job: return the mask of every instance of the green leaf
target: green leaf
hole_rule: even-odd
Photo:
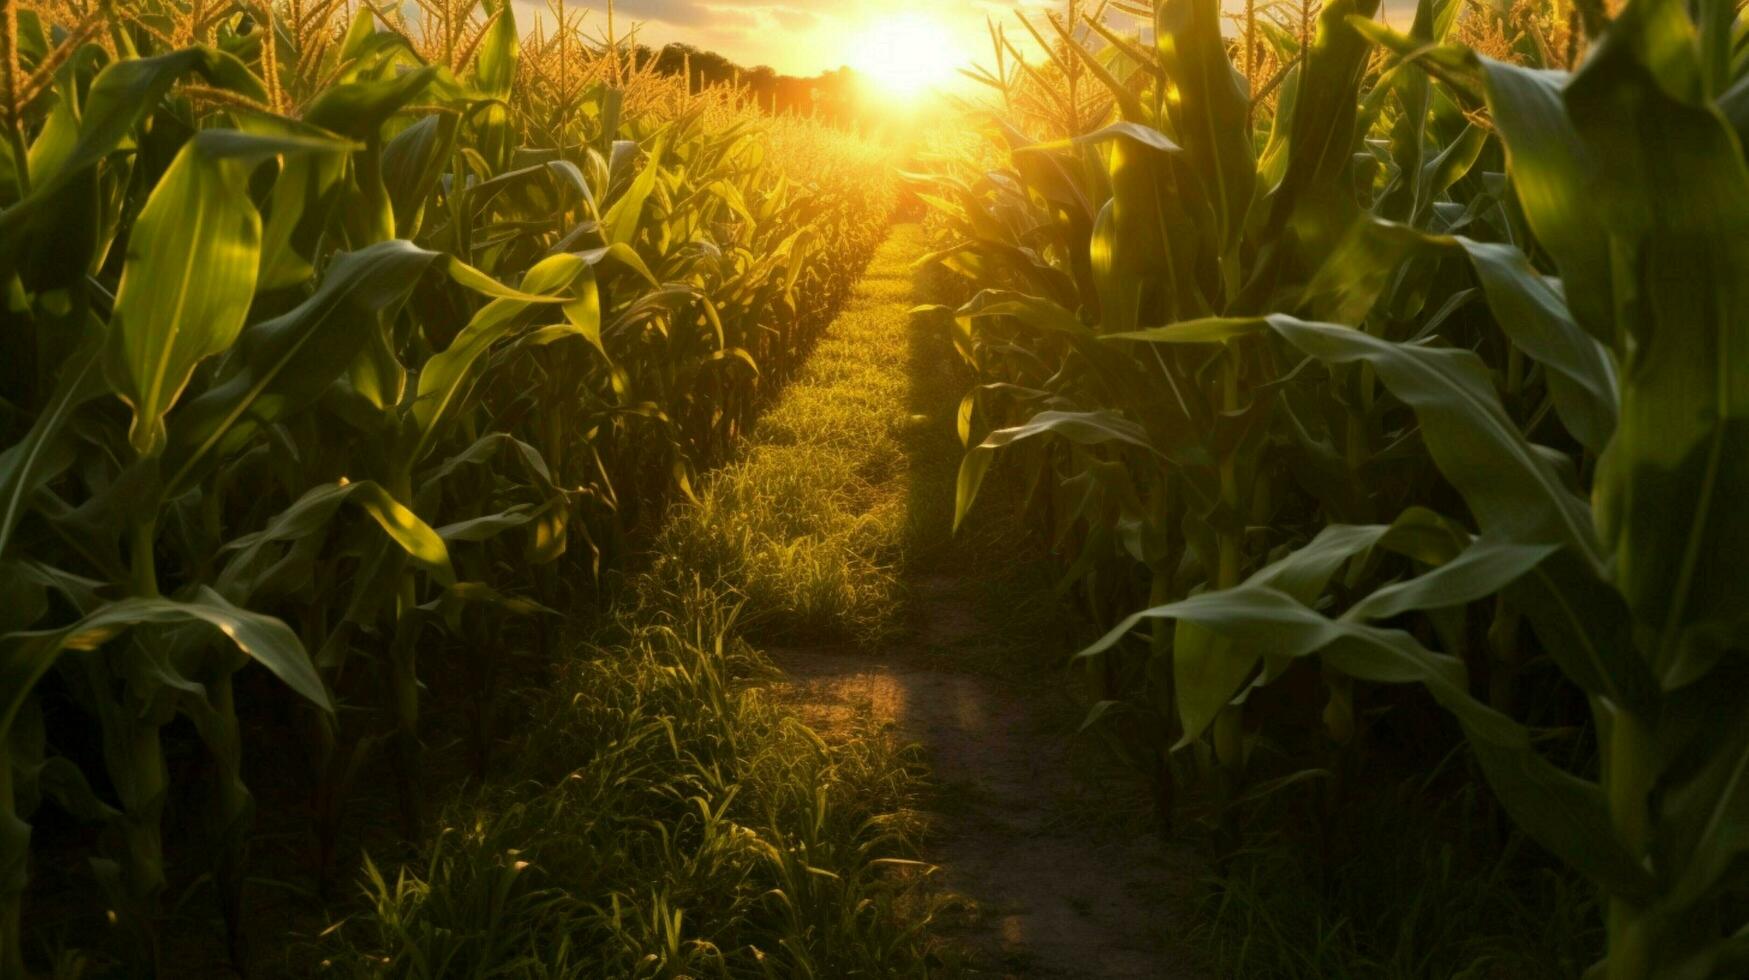
[[[1664,50],[1659,31],[1685,32],[1659,22],[1639,33],[1631,19],[1589,61],[1564,95],[1572,126],[1598,168],[1585,185],[1585,204],[1606,245],[1617,342],[1623,357],[1621,423],[1600,462],[1594,491],[1600,531],[1613,550],[1615,580],[1638,621],[1652,631],[1651,662],[1666,690],[1698,681],[1729,648],[1741,649],[1749,622],[1749,608],[1743,601],[1741,564],[1749,541],[1749,405],[1749,374],[1741,364],[1749,340],[1749,173],[1740,143],[1713,106],[1673,96],[1671,78],[1693,71],[1666,63],[1685,49]]]
[[[1142,318],[1144,302],[1178,319],[1207,309],[1208,303],[1197,286],[1196,263],[1211,232],[1197,225],[1187,213],[1177,186],[1177,147],[1159,133],[1129,123],[1107,128],[1126,136],[1113,142],[1106,157],[1112,195],[1096,216],[1089,247],[1091,270],[1098,295],[1101,333],[1133,331]]]
[[[1293,96],[1293,121],[1285,144],[1274,152],[1286,155],[1285,171],[1271,207],[1270,224],[1274,229],[1291,225],[1310,259],[1321,259],[1359,214],[1351,193],[1359,86],[1371,50],[1366,40],[1350,25],[1349,16],[1372,17],[1379,0],[1332,0],[1320,12],[1317,35],[1295,79],[1298,83]]]
[[[1599,568],[1603,562],[1586,502],[1569,491],[1550,461],[1523,436],[1501,405],[1485,366],[1472,352],[1394,343],[1342,325],[1308,322],[1279,314],[1263,318],[1210,318],[1118,335],[1111,339],[1160,343],[1203,343],[1231,339],[1267,327],[1310,356],[1329,364],[1370,363],[1388,389],[1416,412],[1426,444],[1440,470],[1462,494],[1485,531],[1525,543],[1570,545]]]
[[[201,360],[228,349],[241,329],[252,300],[259,266],[261,221],[248,193],[247,180],[253,163],[280,153],[335,152],[346,145],[309,139],[260,137],[222,129],[198,132],[178,154],[141,209],[128,240],[128,250],[117,291],[105,368],[114,391],[134,410],[130,441],[142,458],[160,453],[166,440],[164,419]]]
[[[214,591],[202,587],[194,601],[183,602],[160,598],[131,598],[110,603],[69,626],[54,630],[10,633],[0,638],[0,738],[8,731],[33,686],[63,652],[93,651],[132,627],[149,624],[206,623],[225,635],[239,650],[265,667],[288,686],[326,712],[334,710],[323,684],[297,636],[280,620],[237,608]]]
[[[1155,8],[1155,32],[1161,67],[1180,92],[1174,103],[1174,131],[1200,185],[1201,203],[1185,207],[1193,214],[1207,212],[1212,221],[1210,238],[1215,252],[1222,257],[1239,239],[1255,193],[1257,170],[1249,123],[1250,108],[1244,80],[1232,66],[1222,28],[1219,0],[1166,0]]]
[[[1071,312],[1047,299],[1013,291],[988,289],[981,291],[954,312],[955,317],[966,323],[975,317],[1012,316],[1034,330],[1084,338],[1092,336],[1092,331]]]
[[[1668,866],[1675,873],[1666,907],[1680,915],[1730,887],[1741,858],[1749,852],[1749,714],[1741,710],[1741,684],[1699,684],[1677,695],[1669,705],[1672,716],[1661,735],[1667,744],[1682,745],[1696,764],[1675,770],[1659,807],[1670,828]],[[1680,740],[1670,737],[1678,732],[1687,737]]]
[[[1077,657],[1101,653],[1143,622],[1166,619],[1192,623],[1231,640],[1236,649],[1268,649],[1277,655],[1296,658],[1319,654],[1325,664],[1357,679],[1381,683],[1419,683],[1460,721],[1496,793],[1517,822],[1543,846],[1619,895],[1642,896],[1651,892],[1652,878],[1617,840],[1602,789],[1550,764],[1537,753],[1525,728],[1469,696],[1462,662],[1425,650],[1406,633],[1347,620],[1330,620],[1276,589],[1246,584],[1229,590],[1207,593],[1133,614]]]
[[[1543,650],[1569,680],[1590,695],[1606,698],[1644,718],[1657,714],[1657,684],[1636,646],[1632,616],[1619,592],[1593,569],[1567,551],[1556,554],[1513,584],[1507,593],[1516,608],[1522,611],[1534,630]]]
[[[440,427],[460,398],[475,365],[492,346],[518,329],[523,314],[540,304],[565,304],[567,317],[579,313],[577,289],[586,278],[593,288],[593,277],[588,263],[581,256],[561,254],[547,257],[531,268],[524,278],[521,289],[493,300],[477,313],[443,352],[431,357],[419,374],[416,399],[411,414],[419,435],[404,464],[409,466],[423,458],[434,446]]]
[[[211,388],[169,417],[166,465],[168,496],[175,497],[215,459],[243,447],[260,430],[309,407],[346,370],[383,318],[403,301],[422,274],[441,256],[395,239],[335,257],[316,292],[292,311],[245,329],[238,339],[236,350]]]
[[[1074,137],[1065,143],[1053,144],[1042,144],[1036,147],[1021,147],[1016,153],[1047,149],[1061,148],[1066,145],[1095,145],[1120,139],[1128,140],[1140,146],[1162,152],[1175,153],[1183,151],[1178,144],[1155,128],[1134,121],[1119,121],[1092,132]]]
[[[191,73],[199,73],[214,81],[249,74],[231,55],[205,48],[192,48],[150,58],[125,58],[109,63],[93,80],[82,105],[78,139],[66,154],[58,157],[38,181],[33,184],[29,197],[0,213],[0,241],[5,241],[36,208],[49,200],[64,183],[124,145],[139,122],[155,108],[176,81]]]
[[[55,388],[36,416],[29,430],[20,441],[0,453],[0,558],[5,558],[13,534],[28,507],[31,496],[56,474],[72,463],[76,449],[63,438],[77,409],[109,391],[102,378],[101,363],[102,346],[91,341],[78,349],[64,364]]]
[[[1511,245],[1476,242],[1460,236],[1453,239],[1468,255],[1500,327],[1515,345],[1549,369],[1549,389],[1561,420],[1578,441],[1593,452],[1601,452],[1613,436],[1617,424],[1619,385],[1609,352],[1574,321],[1558,283],[1538,275],[1522,252]]]
[[[306,122],[361,141],[375,139],[386,121],[418,97],[436,77],[437,70],[429,66],[385,80],[348,82],[328,88],[315,98],[303,115]]]
[[[1412,611],[1455,607],[1495,595],[1527,575],[1558,549],[1553,544],[1530,544],[1484,536],[1438,567],[1419,576],[1381,588],[1355,604],[1344,615],[1345,619],[1366,620],[1386,619]]]
[[[1472,352],[1390,342],[1348,327],[1276,315],[1266,318],[1270,328],[1307,355],[1329,364],[1370,363],[1385,386],[1416,413],[1424,440],[1437,466],[1470,506],[1485,533],[1527,544],[1568,545],[1599,567],[1602,560],[1586,502],[1569,491],[1550,461],[1523,436],[1501,405],[1485,366]]]
[[[524,526],[543,515],[541,510],[525,504],[519,504],[502,511],[444,525],[436,529],[436,533],[445,543],[464,542],[479,542],[491,539],[505,531]]]
[[[499,0],[499,5],[487,36],[481,43],[477,55],[474,78],[475,86],[484,94],[502,99],[509,97],[515,76],[519,45],[513,5],[509,0]]]
[[[1488,106],[1505,147],[1512,188],[1539,243],[1555,260],[1576,320],[1597,340],[1613,345],[1615,338],[1608,237],[1596,217],[1590,179],[1600,164],[1580,139],[1566,111],[1561,90],[1567,79],[1566,73],[1533,70],[1480,58]]]
[[[252,570],[257,556],[269,545],[304,538],[325,528],[343,503],[349,503],[366,513],[403,552],[430,572],[443,585],[457,581],[443,538],[409,509],[393,499],[380,485],[370,480],[321,485],[305,493],[287,509],[279,513],[262,530],[238,538],[226,544],[223,550],[240,552],[228,564],[221,588],[241,601],[247,600],[246,580],[240,577]]]
[[[1440,562],[1436,570],[1379,591],[1352,607],[1344,619],[1386,618],[1411,610],[1461,604],[1491,594],[1525,574],[1554,549],[1549,546],[1523,546],[1508,542],[1476,542],[1429,511],[1412,508],[1391,525],[1328,525],[1309,543],[1254,573],[1240,588],[1273,590],[1311,608],[1322,597],[1332,576],[1348,562],[1381,546]],[[1184,732],[1180,747],[1195,740],[1239,691],[1262,657],[1280,658],[1272,648],[1246,647],[1182,619],[1177,625],[1174,647],[1175,690]],[[1265,681],[1280,674],[1280,664],[1265,675]],[[1429,534],[1439,543],[1428,549]]]
[[[1194,743],[1214,722],[1257,668],[1263,657],[1262,649],[1253,645],[1238,643],[1226,635],[1212,631],[1192,620],[1180,619],[1174,624],[1171,650],[1174,692],[1184,734],[1172,749],[1177,750]]]
[[[601,248],[575,253],[591,266],[601,265],[609,260],[633,273],[653,288],[661,283],[633,247],[625,243],[617,243]]]
[[[1037,413],[1023,425],[993,431],[980,445],[970,449],[962,460],[956,483],[956,506],[954,528],[957,532],[975,498],[996,452],[1017,442],[1048,435],[1062,438],[1079,445],[1088,446],[1115,443],[1128,445],[1155,452],[1142,427],[1112,411],[1076,412],[1051,410]]]
[[[641,223],[644,204],[653,191],[659,174],[667,136],[663,134],[656,139],[643,168],[625,192],[610,206],[601,223],[608,244],[631,244],[635,239]]]
[[[1209,317],[1177,322],[1166,326],[1103,335],[1100,339],[1108,341],[1130,341],[1169,344],[1194,344],[1223,343],[1242,337],[1256,334],[1267,328],[1266,319],[1257,317]]]
[[[382,156],[382,178],[393,208],[396,228],[407,237],[416,237],[422,212],[452,155],[459,123],[455,114],[435,113],[421,119],[398,134],[384,146]]]
[[[1390,130],[1389,155],[1397,170],[1394,181],[1384,191],[1375,208],[1377,215],[1391,220],[1413,222],[1423,195],[1424,165],[1431,85],[1425,71],[1391,71],[1378,86],[1396,95],[1400,110]],[[1430,0],[1419,0],[1410,35],[1424,44],[1431,39],[1433,17]]]

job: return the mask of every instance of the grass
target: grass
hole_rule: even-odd
[[[904,433],[912,421],[906,406],[904,306],[917,232],[902,225],[878,253],[865,280],[798,376],[763,418],[736,459],[706,480],[696,502],[677,507],[653,544],[654,561],[630,583],[622,607],[522,706],[527,718],[500,774],[446,807],[441,831],[418,859],[396,868],[366,866],[359,912],[331,928],[318,943],[325,976],[398,978],[660,976],[886,977],[953,972],[954,954],[933,944],[926,931],[935,903],[922,886],[928,870],[915,861],[923,780],[918,755],[881,737],[823,741],[766,693],[773,667],[746,638],[874,640],[895,630],[906,522]]]
[[[1317,821],[1278,805],[1250,815],[1252,824],[1273,829],[1255,834],[1205,884],[1197,939],[1220,965],[1221,975],[1276,980],[1411,980],[1559,980],[1579,976],[1598,954],[1601,943],[1592,888],[1540,856],[1533,845],[1507,829],[1472,786],[1443,798],[1404,787],[1385,788],[1353,801],[1315,833],[1307,832]]]
[[[906,402],[904,299],[910,290],[906,261],[917,243],[914,229],[902,225],[878,255],[850,300],[783,395],[757,422],[746,450],[709,480],[693,505],[680,508],[653,546],[658,557],[648,577],[673,589],[691,577],[731,584],[744,602],[744,624],[772,642],[875,641],[893,628],[906,502],[894,479],[905,466],[901,434],[909,423]]]

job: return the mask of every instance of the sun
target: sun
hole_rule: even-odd
[[[854,43],[851,67],[871,80],[880,90],[896,98],[911,99],[931,88],[952,80],[963,59],[947,26],[926,14],[905,13],[874,20]]]

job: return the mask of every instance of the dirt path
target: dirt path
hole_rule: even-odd
[[[762,420],[748,458],[721,482],[722,507],[700,509],[698,538],[720,533],[765,542],[737,578],[760,624],[748,633],[788,675],[771,692],[828,741],[882,738],[920,746],[930,771],[923,858],[937,868],[942,913],[928,926],[970,957],[974,976],[1201,979],[1190,951],[1188,902],[1199,864],[1153,834],[1140,789],[1098,746],[1073,736],[1085,710],[1070,697],[1062,661],[1078,640],[1050,585],[1055,574],[1001,500],[974,509],[960,533],[952,532],[960,399],[971,383],[942,320],[910,315],[936,291],[910,265],[928,246],[916,226],[899,226],[882,249],[797,381]],[[998,472],[987,483],[985,497],[1014,492]],[[826,642],[848,636],[886,636],[860,643]],[[796,451],[811,457],[805,471],[797,470]],[[697,567],[706,556],[681,558],[683,567]],[[964,957],[944,950],[949,968]]]
[[[986,636],[1001,633],[983,621],[970,581],[935,575],[912,583],[914,637],[876,653],[818,648],[771,651],[790,677],[784,696],[825,737],[877,728],[922,746],[933,769],[937,811],[926,858],[938,867],[945,888],[966,898],[974,910],[962,938],[974,950],[978,971],[1011,977],[1203,978],[1185,935],[1189,884],[1197,873],[1195,859],[1148,834],[1122,834],[1081,819],[1093,802],[1076,778],[1062,698],[981,673],[944,669],[944,657],[962,657]]]

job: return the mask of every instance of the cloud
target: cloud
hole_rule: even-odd
[[[636,19],[646,18],[674,23],[682,23],[709,15],[703,5],[695,0],[619,0],[615,5],[616,20],[623,15]]]
[[[779,8],[774,11],[774,16],[777,22],[787,30],[796,31],[803,31],[813,27],[819,22],[819,16],[811,11],[801,10],[790,8]]]

